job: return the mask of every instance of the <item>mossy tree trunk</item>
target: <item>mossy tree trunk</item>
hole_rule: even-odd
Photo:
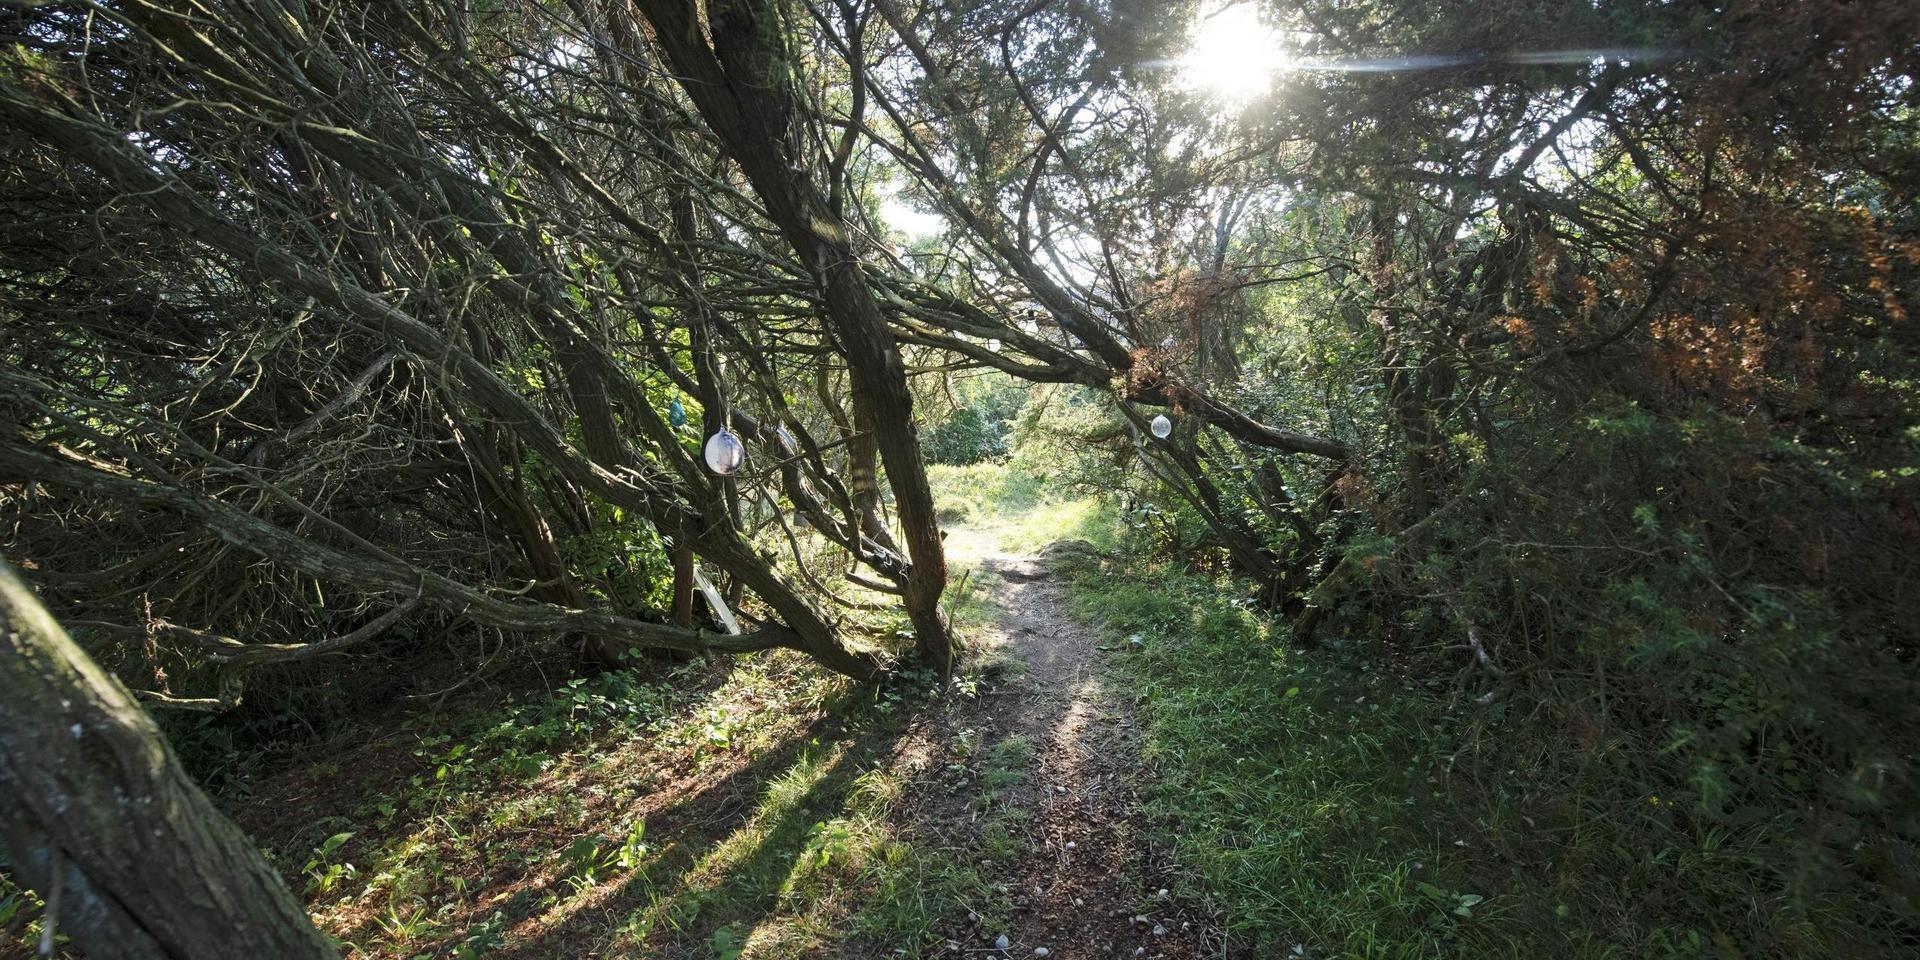
[[[191,958],[195,960],[303,960],[338,956],[245,834],[219,811],[183,771],[157,727],[124,687],[79,649],[9,566],[0,560],[0,797],[0,845],[14,874],[49,901],[49,919],[89,956],[99,958]]]

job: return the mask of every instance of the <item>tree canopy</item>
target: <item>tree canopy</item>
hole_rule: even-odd
[[[1052,482],[1105,490],[1160,552],[1240,576],[1300,645],[1332,647],[1536,704],[1576,743],[1631,730],[1636,778],[1693,784],[1717,817],[1846,823],[1767,868],[1865,885],[1910,870],[1920,424],[1918,6],[1893,0],[1434,4],[1387,0],[1203,3],[1126,0],[568,0],[459,3],[108,0],[5,6],[0,20],[0,545],[81,644],[156,709],[246,711],[250,676],[284,699],[328,690],[369,650],[441,664],[449,682],[512,660],[795,649],[861,680],[917,663],[948,677],[964,646],[949,627],[947,558],[927,464],[1012,456]],[[1189,53],[1196,24],[1222,16],[1273,55],[1208,82]],[[745,467],[717,474],[702,456],[723,431],[746,443]],[[1845,844],[1876,844],[1882,867],[1846,865]],[[387,676],[338,697],[380,696],[408,680]]]

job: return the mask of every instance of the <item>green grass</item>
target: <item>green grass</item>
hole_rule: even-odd
[[[938,935],[973,918],[996,925],[1008,914],[1006,895],[981,875],[981,862],[1004,863],[1024,853],[1016,827],[1025,815],[1009,798],[1025,777],[1033,745],[1020,736],[989,743],[964,733],[952,745],[958,759],[978,765],[980,824],[957,851],[950,835],[919,836],[902,808],[908,784],[891,767],[890,744],[932,700],[925,676],[907,675],[877,686],[854,685],[793,654],[776,652],[665,668],[653,666],[560,682],[551,690],[447,713],[429,712],[385,728],[380,777],[363,777],[362,792],[332,791],[323,805],[291,814],[303,825],[267,851],[348,955],[530,958],[571,952],[680,956],[918,955],[939,947]],[[1000,466],[936,467],[937,483],[989,531],[956,527],[955,539],[987,549],[1005,531],[1023,530],[1022,548],[1100,524],[1103,513],[1090,501],[1055,502],[1034,481]],[[964,549],[946,609],[963,633],[997,619],[994,575],[969,568]],[[311,761],[302,775],[317,782],[351,775],[374,759],[347,752]],[[988,650],[970,660],[961,687],[1018,670],[1002,651]],[[38,906],[28,894],[0,887],[16,929],[27,929]],[[715,790],[690,813],[675,814],[685,785]]]
[[[982,804],[988,806],[999,804],[1006,792],[1026,782],[1028,766],[1033,755],[1034,748],[1030,738],[1021,734],[1013,734],[994,745],[988,752],[981,772]]]
[[[950,561],[960,570],[975,568],[982,556],[995,551],[1028,552],[1060,539],[1082,539],[1104,548],[1115,544],[1117,525],[1111,505],[1101,497],[1072,498],[1056,495],[1045,483],[1005,463],[982,463],[964,466],[932,465],[928,468],[935,500],[942,514]]]
[[[1520,703],[1479,704],[1444,680],[1415,683],[1364,668],[1352,654],[1294,651],[1281,627],[1237,604],[1233,584],[1140,566],[1082,574],[1073,581],[1076,604],[1115,642],[1118,688],[1133,691],[1143,730],[1147,812],[1159,839],[1191,873],[1187,896],[1213,900],[1233,938],[1262,956],[1353,957],[1644,957],[1858,955],[1849,934],[1822,931],[1819,914],[1792,914],[1767,898],[1752,866],[1773,837],[1687,830],[1672,808],[1601,758],[1581,776],[1567,776],[1569,743]]]
[[[1435,956],[1498,943],[1500,935],[1480,936],[1477,928],[1498,927],[1498,904],[1462,899],[1483,894],[1461,881],[1433,825],[1427,772],[1439,758],[1437,738],[1425,733],[1438,720],[1424,698],[1396,696],[1373,678],[1349,675],[1289,653],[1269,625],[1223,599],[1213,584],[1168,575],[1144,591],[1138,578],[1097,575],[1076,579],[1076,598],[1085,612],[1121,641],[1124,688],[1136,691],[1144,735],[1144,760],[1154,775],[1146,792],[1149,818],[1203,888],[1183,892],[1221,901],[1228,930],[1262,955],[1278,955],[1300,945],[1309,956]]]
[[[272,854],[304,890],[311,914],[346,946],[346,955],[530,958],[586,952],[613,955],[766,958],[929,951],[962,917],[1004,917],[1005,897],[979,873],[978,855],[958,855],[915,836],[901,808],[909,783],[893,766],[891,745],[907,729],[916,705],[931,702],[930,678],[907,674],[881,685],[855,685],[795,655],[779,651],[716,664],[690,664],[651,678],[623,671],[561,684],[549,693],[478,710],[417,718],[397,733],[412,774],[317,819]],[[355,761],[319,760],[306,775],[330,777]]]

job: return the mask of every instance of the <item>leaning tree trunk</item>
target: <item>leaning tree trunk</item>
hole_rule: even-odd
[[[49,920],[90,957],[171,960],[301,960],[338,956],[242,831],[219,812],[183,771],[157,727],[125,688],[78,648],[8,565],[0,560],[0,797],[0,848],[15,875],[43,895]]]
[[[855,393],[868,399],[880,458],[888,476],[911,565],[903,595],[922,656],[943,675],[951,671],[953,653],[948,629],[937,608],[946,583],[946,564],[926,470],[913,420],[912,400],[899,347],[867,285],[862,265],[849,239],[850,230],[807,171],[793,80],[778,48],[778,14],[763,0],[715,0],[706,5],[706,30],[702,30],[698,6],[688,0],[644,0],[638,5],[651,23],[683,90],[741,170],[823,295],[826,316],[846,356]]]

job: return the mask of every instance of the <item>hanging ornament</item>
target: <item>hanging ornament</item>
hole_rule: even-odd
[[[671,400],[668,410],[668,417],[671,427],[678,428],[684,426],[687,421],[687,412],[680,399],[676,397]]]
[[[709,468],[715,473],[722,476],[730,476],[736,473],[744,463],[746,452],[744,446],[737,436],[727,429],[723,428],[708,438],[704,446],[704,459]]]
[[[1172,433],[1172,422],[1166,415],[1162,414],[1154,417],[1150,424],[1150,429],[1155,438],[1165,439]]]

